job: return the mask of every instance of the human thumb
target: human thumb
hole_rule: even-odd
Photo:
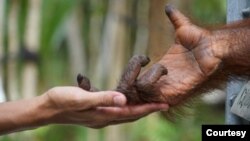
[[[88,99],[88,102],[90,107],[105,106],[122,106],[126,104],[126,100],[127,101],[125,96],[121,93],[114,91],[101,91],[92,93],[91,94]]]

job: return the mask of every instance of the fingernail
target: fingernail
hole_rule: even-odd
[[[125,97],[123,96],[115,96],[113,99],[115,105],[120,106],[121,106],[125,105],[126,101]]]
[[[170,15],[173,11],[174,7],[172,5],[168,4],[167,6],[166,4],[165,10],[166,14]]]

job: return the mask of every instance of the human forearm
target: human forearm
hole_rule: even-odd
[[[153,104],[137,105],[129,106],[125,105],[127,101],[123,94],[113,91],[88,92],[81,89],[77,87],[56,87],[49,90],[44,94],[40,96],[27,100],[21,100],[13,102],[6,102],[0,104],[0,135],[17,131],[25,130],[38,127],[45,125],[52,124],[73,124],[80,125],[93,128],[99,128],[114,124],[129,122],[136,120],[153,112],[161,110],[168,110],[168,104]]]
[[[10,102],[5,102],[0,104],[0,134],[10,133],[12,132],[30,129],[33,128],[47,124],[46,120],[44,119],[48,119],[52,114],[52,112],[47,111],[46,104],[46,95],[42,95],[31,99],[26,100],[22,100]]]

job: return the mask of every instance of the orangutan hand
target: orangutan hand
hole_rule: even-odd
[[[176,31],[176,39],[175,44],[173,44],[167,52],[157,64],[160,64],[166,67],[168,71],[168,74],[161,77],[160,80],[155,83],[151,93],[159,95],[161,102],[165,102],[171,105],[181,104],[180,103],[194,93],[197,88],[201,87],[204,83],[211,75],[217,71],[221,63],[220,52],[215,52],[215,48],[221,43],[215,41],[216,36],[209,31],[205,29],[199,27],[191,23],[187,17],[171,6],[167,5],[165,10],[167,15],[172,23]],[[145,75],[148,73],[146,71]],[[144,75],[141,76],[144,77]]]

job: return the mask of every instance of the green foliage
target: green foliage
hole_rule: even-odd
[[[75,0],[43,0],[42,9],[41,28],[42,28],[41,33],[41,46],[43,51],[44,49],[47,55],[48,52],[52,52],[53,48],[51,48],[55,43],[53,45],[53,37],[58,29],[58,27],[60,27],[66,17],[68,13],[75,5],[77,1]]]
[[[190,6],[190,8],[187,8],[191,11],[192,17],[196,20],[194,21],[198,21],[202,24],[208,25],[215,24],[225,23],[226,19],[226,0],[192,0]]]
[[[52,87],[50,86],[57,83],[60,85],[63,81],[66,82],[67,78],[68,77],[62,77],[66,80],[61,80],[59,79],[63,76],[68,76],[64,73],[67,73],[67,68],[65,64],[67,64],[67,58],[66,47],[63,41],[65,38],[65,20],[68,16],[69,12],[77,5],[78,1],[76,0],[43,0],[42,3],[41,24],[40,45],[40,53],[41,61],[39,67],[41,72],[42,76],[40,76],[40,80],[45,83],[45,87]],[[46,81],[46,80],[50,80],[51,81]]]
[[[130,138],[127,140],[140,141],[200,141],[201,139],[201,126],[203,123],[210,124],[223,124],[224,122],[224,108],[219,109],[215,110],[216,108],[210,105],[209,106],[203,103],[202,103],[194,105],[192,110],[193,115],[185,116],[173,123],[168,121],[163,117],[158,115],[151,115],[147,118],[142,119],[133,124],[132,128],[128,128],[131,133]],[[214,118],[214,115],[216,115],[216,118]]]
[[[39,141],[68,141],[70,140],[75,141],[79,141],[86,140],[87,135],[86,128],[77,126],[73,126],[67,125],[67,128],[66,126],[58,125],[52,125],[50,126],[45,128],[41,128],[37,130],[36,129],[36,133],[38,140]]]
[[[19,33],[18,31],[19,35],[18,35],[19,37],[21,42],[23,42],[24,38],[23,34],[24,35],[25,34],[26,22],[27,15],[28,13],[27,14],[28,10],[28,0],[23,0],[21,1],[20,2],[19,11],[18,22],[17,27],[18,25]]]

